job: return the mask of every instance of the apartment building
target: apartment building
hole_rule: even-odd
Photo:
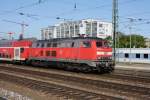
[[[43,40],[47,39],[56,38],[60,38],[77,37],[82,36],[87,37],[91,37],[106,38],[108,36],[112,36],[112,23],[108,22],[105,22],[100,20],[88,19],[84,19],[86,20],[70,21],[64,21],[54,25],[55,26],[51,26],[44,28],[41,29],[41,36]]]

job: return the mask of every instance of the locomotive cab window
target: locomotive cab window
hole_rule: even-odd
[[[100,41],[97,41],[96,44],[97,47],[102,47],[103,45],[104,44]]]
[[[91,42],[89,41],[83,41],[82,43],[82,47],[86,48],[90,48],[91,46]]]

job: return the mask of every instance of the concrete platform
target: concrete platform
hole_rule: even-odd
[[[124,69],[135,70],[148,71],[150,72],[150,64],[135,64],[121,63],[117,63],[115,67],[117,69]]]

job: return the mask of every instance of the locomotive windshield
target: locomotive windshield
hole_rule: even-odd
[[[97,41],[96,44],[97,47],[111,47],[111,44],[109,42],[105,41]]]

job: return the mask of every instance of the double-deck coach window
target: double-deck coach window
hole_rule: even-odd
[[[140,54],[136,54],[136,58],[140,58]]]
[[[147,59],[148,59],[148,54],[144,54],[144,58]]]
[[[125,53],[125,58],[129,58],[129,54],[127,53]]]
[[[20,48],[20,52],[23,53],[24,52],[24,48]]]

